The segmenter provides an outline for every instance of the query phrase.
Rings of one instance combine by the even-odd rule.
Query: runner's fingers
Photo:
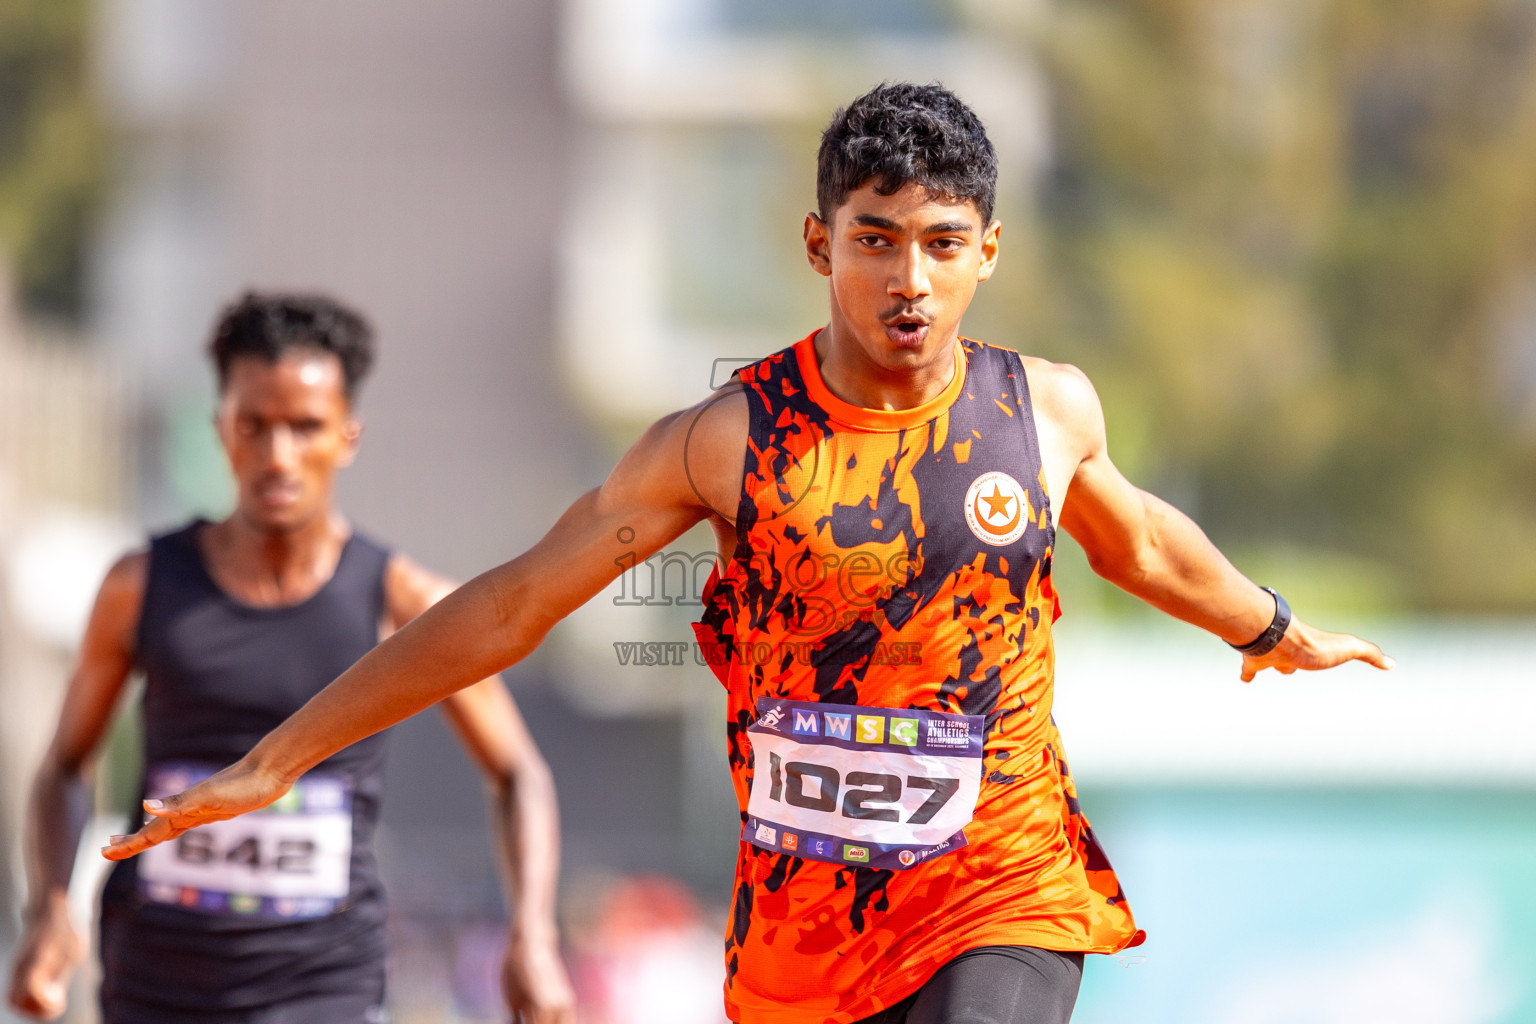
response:
[[[28,991],[18,990],[11,994],[10,1003],[13,1008],[24,1015],[46,1020],[50,1017],[47,1008],[40,1002],[35,993]]]
[[[1390,670],[1395,667],[1395,660],[1386,654],[1375,644],[1361,640],[1361,650],[1355,655],[1357,660],[1363,661],[1381,670]]]
[[[34,997],[31,988],[30,979],[27,971],[18,969],[13,976],[7,999],[8,1003],[12,1008],[25,1013],[33,1012],[32,1005]]]
[[[146,813],[156,818],[170,822],[182,831],[190,828],[231,817],[233,813],[217,811],[218,801],[212,795],[198,792],[204,785],[200,783],[184,792],[169,795],[156,799],[147,799],[142,802]]]
[[[32,1011],[47,1020],[51,1020],[61,1015],[65,1007],[65,987],[57,980],[51,979],[40,982],[32,993]]]
[[[185,823],[189,825],[200,824],[210,819],[196,801],[188,798],[198,787],[184,792],[142,801],[145,812],[155,817],[167,819],[191,817],[199,819]]]
[[[1355,660],[1363,661],[1381,670],[1389,670],[1395,666],[1395,660],[1386,654],[1375,644],[1349,634],[1324,634],[1329,642],[1319,653],[1315,669],[1327,669]]]
[[[38,964],[17,979],[10,994],[11,1005],[22,1013],[45,1020],[51,1020],[61,1015],[65,1007],[65,987],[59,979],[48,977]]]
[[[574,1001],[567,987],[548,978],[541,979],[537,974],[526,974],[511,962],[507,962],[503,977],[508,1007],[513,1022],[521,1021],[530,1024],[575,1024]]]
[[[135,855],[153,846],[175,838],[187,830],[187,826],[178,827],[166,818],[154,818],[135,833],[112,843],[102,849],[103,856],[110,860],[123,860]]]

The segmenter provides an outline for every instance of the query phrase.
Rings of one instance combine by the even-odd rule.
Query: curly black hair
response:
[[[918,184],[936,196],[975,203],[984,225],[990,223],[995,199],[997,167],[996,153],[979,118],[955,94],[938,84],[883,83],[837,111],[821,139],[818,155],[817,192],[819,214],[824,221],[854,191],[873,179],[877,195],[892,195],[910,182]]]
[[[374,359],[372,328],[360,314],[325,296],[317,295],[248,292],[238,301],[224,308],[207,349],[217,367],[220,393],[227,385],[231,364],[237,358],[255,356],[273,364],[290,350],[304,349],[336,355],[342,367],[344,392],[349,401],[353,400]]]

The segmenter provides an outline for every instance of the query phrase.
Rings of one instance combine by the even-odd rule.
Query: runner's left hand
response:
[[[111,861],[124,860],[153,846],[175,838],[191,828],[227,819],[267,806],[286,793],[293,784],[242,759],[181,793],[154,800],[145,800],[143,805],[149,820],[133,835],[112,837],[110,845],[101,849],[103,856]]]
[[[1243,656],[1241,679],[1245,683],[1253,680],[1259,671],[1269,668],[1288,675],[1298,670],[1311,671],[1328,669],[1356,659],[1383,670],[1389,670],[1395,666],[1395,660],[1384,654],[1377,645],[1349,634],[1327,632],[1310,626],[1298,619],[1293,619],[1280,643],[1269,653],[1259,657]]]
[[[527,938],[514,931],[509,940],[503,966],[503,979],[505,994],[514,1024],[575,1024],[575,996],[554,938],[543,940]]]

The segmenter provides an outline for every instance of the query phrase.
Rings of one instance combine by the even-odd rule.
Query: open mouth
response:
[[[915,346],[920,344],[926,336],[928,329],[928,324],[925,320],[915,317],[900,317],[886,322],[886,333],[890,340],[899,345],[908,346]]]

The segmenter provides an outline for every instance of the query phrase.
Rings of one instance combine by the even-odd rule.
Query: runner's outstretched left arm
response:
[[[1249,644],[1267,629],[1277,609],[1274,598],[1237,570],[1191,519],[1168,503],[1130,484],[1108,457],[1102,409],[1090,382],[1075,368],[1062,366],[1041,377],[1043,399],[1050,403],[1053,421],[1062,424],[1078,459],[1060,514],[1060,523],[1083,547],[1093,569],[1102,577],[1169,614],[1207,630],[1232,644]],[[1294,617],[1278,646],[1260,657],[1244,656],[1240,675],[1245,683],[1266,667],[1288,674],[1297,670],[1322,670],[1356,659],[1386,670],[1394,664],[1376,645],[1352,635],[1323,631]]]

